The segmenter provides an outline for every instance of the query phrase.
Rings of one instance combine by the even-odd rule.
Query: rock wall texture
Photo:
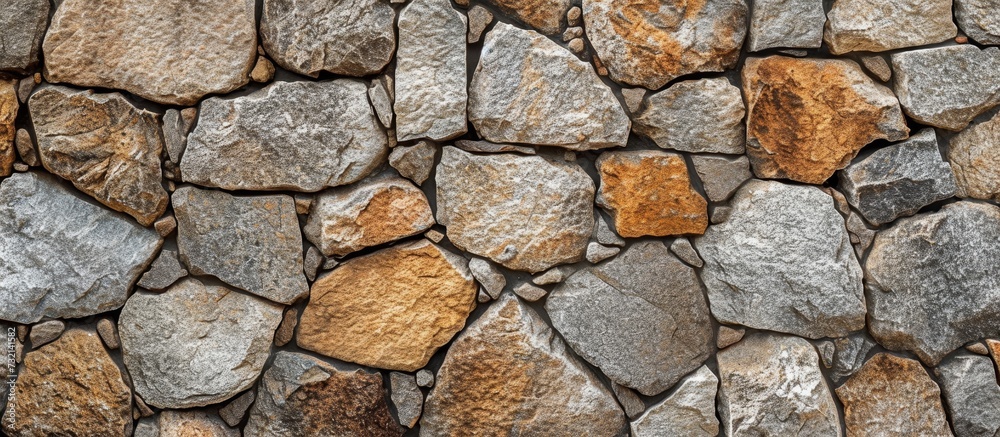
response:
[[[13,437],[466,436],[1000,436],[1000,46],[1000,0],[0,0],[0,330],[5,358],[0,368],[0,435]]]

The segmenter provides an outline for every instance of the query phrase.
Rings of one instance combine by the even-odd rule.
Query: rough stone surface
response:
[[[274,79],[275,69],[271,61],[263,56],[258,56],[257,60],[253,69],[250,74],[251,80],[258,83],[267,83]]]
[[[991,436],[1000,434],[1000,391],[993,362],[989,357],[967,354],[959,354],[945,361],[936,370],[940,378],[942,391],[947,402],[953,427],[957,436]]]
[[[749,51],[758,51],[770,48],[817,48],[821,46],[823,37],[823,26],[827,22],[822,0],[755,0],[752,5],[750,19],[748,46]]]
[[[990,116],[985,114],[982,119],[972,124],[950,140],[947,149],[947,157],[957,181],[957,194],[961,197],[1000,201],[1000,154],[995,152],[1000,149],[1000,110]]]
[[[957,28],[952,19],[952,0],[898,0],[889,2],[874,0],[835,0],[827,16],[824,39],[834,55],[855,51],[881,52],[890,50],[938,43],[957,36]]]
[[[715,401],[719,380],[708,367],[702,366],[683,380],[671,395],[651,407],[641,416],[630,424],[633,437],[659,437],[673,435],[695,437],[713,437],[719,434],[719,423],[715,413]]]
[[[597,240],[600,244],[616,246],[622,247],[626,245],[626,241],[619,236],[613,231],[600,213],[595,213],[596,218],[595,222],[595,226],[593,234],[593,238]]]
[[[779,56],[748,58],[742,71],[744,93],[748,101],[747,134],[747,152],[756,175],[763,178],[786,178],[805,183],[820,184],[849,163],[862,147],[878,139],[895,141],[907,138],[908,130],[898,102],[889,89],[876,83],[862,72],[857,63],[847,60],[800,59]]]
[[[477,5],[470,9],[468,13],[469,27],[467,37],[467,43],[472,44],[477,43],[480,39],[486,27],[492,22],[494,17],[493,14],[481,6]]]
[[[746,184],[737,192],[732,203],[734,210],[726,221],[709,228],[705,235],[693,241],[705,264],[700,275],[707,288],[713,316],[721,322],[789,333],[809,338],[842,336],[865,327],[865,298],[862,291],[862,270],[852,250],[843,217],[834,209],[832,198],[817,188],[754,180]]]
[[[723,349],[740,341],[745,336],[745,329],[741,328],[734,328],[723,325],[719,327],[716,343],[719,349]]]
[[[29,132],[25,129],[18,129],[15,135],[14,144],[18,154],[25,163],[30,166],[40,166],[41,164],[35,145]]]
[[[493,260],[510,269],[539,272],[559,264],[576,262],[583,258],[594,224],[594,182],[582,168],[575,164],[541,157],[509,154],[475,155],[453,147],[445,147],[437,172],[437,220],[447,228],[448,239],[458,248]]]
[[[871,340],[868,336],[862,333],[856,333],[849,336],[840,338],[834,340],[834,347],[833,374],[834,380],[838,381],[851,375],[861,368],[869,351],[875,346],[875,342]]]
[[[434,386],[435,378],[434,373],[429,370],[425,369],[420,369],[416,374],[416,379],[417,385],[421,387],[425,387],[429,388]]]
[[[590,242],[587,247],[586,256],[587,261],[593,264],[597,264],[618,254],[621,250],[621,248],[612,246],[605,246],[595,242]]]
[[[613,383],[611,385],[612,391],[629,419],[635,419],[645,411],[645,405],[641,398],[632,390],[619,384]]]
[[[256,392],[253,390],[249,390],[223,407],[219,409],[219,415],[229,426],[236,427],[246,416],[249,409],[256,399]]]
[[[564,18],[570,9],[571,0],[487,0],[488,3],[496,7],[502,12],[509,15],[546,35],[554,35],[561,32],[565,24]]]
[[[493,299],[498,298],[506,285],[506,279],[500,271],[488,261],[478,258],[471,258],[468,264],[471,273],[477,281]]]
[[[17,81],[13,79],[8,80],[0,75],[0,177],[9,176],[12,172],[13,166],[18,155],[15,149],[15,140],[17,136],[15,123],[19,107],[19,103],[16,93],[16,87]]]
[[[396,408],[400,423],[408,428],[413,428],[419,419],[422,412],[423,402],[423,395],[418,387],[414,376],[398,372],[390,372],[391,395],[391,399]]]
[[[105,318],[98,321],[97,326],[97,331],[100,337],[108,349],[115,350],[120,347],[120,338],[115,323],[110,319]]]
[[[881,82],[888,82],[892,75],[892,70],[885,58],[877,55],[872,55],[870,56],[863,56],[860,58],[861,64],[866,71],[875,75]]]
[[[162,129],[165,146],[170,161],[174,163],[179,163],[187,144],[187,138],[190,132],[191,128],[197,117],[197,108],[186,108],[182,110],[170,109],[165,111],[162,121]]]
[[[695,169],[707,195],[710,202],[721,202],[726,200],[738,189],[741,184],[752,177],[749,160],[744,156],[735,157],[708,155],[691,155]]]
[[[181,264],[176,250],[164,249],[152,264],[147,272],[142,275],[137,284],[138,286],[151,291],[162,291],[174,283],[179,279],[188,275],[188,272]]]
[[[130,2],[108,2],[95,6],[90,0],[64,0],[58,5],[44,40],[45,75],[48,82],[73,84],[78,86],[121,89],[150,100],[165,104],[192,105],[207,94],[230,92],[248,83],[250,72],[256,59],[256,36],[255,3],[250,0],[227,0],[199,3],[182,0],[145,0]],[[196,51],[185,47],[202,48]]]
[[[624,110],[609,88],[598,77],[591,66],[551,40],[533,31],[520,29],[505,23],[498,23],[487,35],[480,60],[469,86],[469,120],[484,139],[498,143],[523,143],[562,147],[573,150],[585,150],[624,146],[627,142],[630,122]]]
[[[955,19],[962,31],[972,39],[981,44],[987,44],[996,45],[1000,44],[1000,17],[997,13],[997,3],[993,0],[954,0]]]
[[[513,289],[514,293],[522,299],[529,302],[535,302],[540,300],[548,294],[547,290],[546,290],[526,282],[520,284]]]
[[[569,275],[573,273],[572,269],[564,267],[554,267],[532,279],[532,282],[537,285],[547,285],[559,283],[565,280]]]
[[[393,81],[392,76],[384,75],[371,81],[368,88],[368,93],[369,101],[373,107],[383,127],[391,127],[394,118],[393,107]]]
[[[681,81],[662,91],[648,95],[643,106],[633,114],[634,131],[650,138],[660,147],[688,152],[744,154],[746,138],[743,118],[746,113],[740,90],[724,78]]]
[[[158,437],[188,437],[192,436],[203,437],[241,437],[240,430],[230,428],[219,416],[202,411],[189,410],[185,411],[166,410],[160,413],[158,420]]]
[[[180,166],[184,181],[229,190],[277,190],[316,191],[323,188],[357,182],[383,163],[388,153],[388,140],[368,101],[365,82],[348,79],[318,82],[277,82],[246,96],[231,98],[210,98],[201,103],[198,125],[190,135]]]
[[[55,340],[62,334],[66,327],[64,322],[57,320],[51,320],[33,325],[29,337],[33,349],[37,349],[42,346]]]
[[[275,345],[279,347],[286,345],[292,340],[298,323],[299,310],[295,308],[289,308],[284,314],[282,321],[275,333]]]
[[[3,29],[3,36],[0,45],[0,70],[20,72],[28,71],[36,65],[48,22],[51,3],[47,0],[16,0],[4,2],[0,7],[0,29]]]
[[[421,141],[412,146],[400,146],[393,148],[389,158],[389,164],[399,172],[403,176],[413,181],[418,185],[422,185],[430,176],[434,167],[434,162],[438,147],[433,143],[426,141]]]

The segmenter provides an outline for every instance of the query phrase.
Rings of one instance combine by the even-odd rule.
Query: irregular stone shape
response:
[[[181,110],[171,109],[166,110],[162,119],[162,132],[167,153],[170,161],[176,164],[180,162],[181,156],[186,148],[188,135],[197,117],[197,108],[186,108]]]
[[[250,0],[229,0],[193,3],[186,0],[162,0],[118,1],[103,3],[96,7],[90,0],[65,0],[60,3],[53,17],[44,41],[45,75],[48,82],[70,83],[78,86],[121,89],[159,103],[177,105],[192,105],[208,94],[224,94],[246,85],[256,57],[256,34],[255,3]]]
[[[219,409],[219,415],[230,427],[237,427],[246,415],[249,409],[256,399],[256,392],[253,390],[249,390],[223,407]]]
[[[991,321],[1000,319],[1000,278],[993,272],[1000,261],[1000,245],[995,244],[1000,232],[1000,208],[992,205],[967,202],[959,202],[943,206],[941,211],[898,220],[894,227],[878,232],[865,263],[865,281],[869,302],[869,331],[880,344],[891,350],[906,350],[914,352],[925,363],[933,365],[950,352],[973,340],[1000,335],[1000,326]]]
[[[880,352],[874,356],[856,373],[835,391],[844,406],[844,418],[847,434],[854,436],[913,436],[918,435],[952,436],[942,405],[939,388],[917,361]]]
[[[420,426],[422,435],[462,435],[482,433],[533,435],[542,435],[557,430],[566,435],[624,435],[626,423],[624,416],[611,392],[580,362],[567,351],[564,343],[533,309],[529,308],[510,292],[489,306],[484,314],[467,328],[450,347],[437,376],[436,387],[429,393]]]
[[[576,164],[537,156],[524,156],[509,154],[475,155],[453,147],[445,147],[437,171],[437,222],[447,227],[448,238],[459,249],[489,258],[511,269],[538,272],[559,264],[578,262],[583,258],[594,224],[594,183],[588,174]]]
[[[593,234],[593,238],[597,240],[600,244],[617,246],[622,247],[626,245],[626,241],[620,237],[613,231],[600,213],[595,213],[596,218],[595,222],[595,226]]]
[[[586,254],[586,260],[592,264],[596,264],[601,262],[618,254],[622,250],[619,247],[605,246],[595,242],[588,243]]]
[[[268,0],[263,2],[263,10],[260,23],[261,44],[269,56],[281,67],[299,74],[316,77],[324,70],[335,74],[360,77],[377,73],[388,64],[394,53],[396,36],[394,25],[395,13],[389,3],[381,0],[356,0],[342,1],[330,0],[304,3],[291,0]]]
[[[16,173],[0,183],[0,319],[26,324],[36,322],[43,317],[62,318],[77,318],[114,310],[125,303],[130,288],[154,258],[162,245],[162,240],[154,230],[141,227],[125,215],[113,212],[79,197],[51,176],[41,173]]]
[[[962,31],[972,39],[981,44],[987,44],[996,45],[1000,44],[1000,17],[997,13],[997,5],[994,0],[954,0],[954,7],[955,19]]]
[[[533,285],[526,282],[519,285],[513,289],[514,293],[525,301],[532,302],[538,301],[545,297],[548,293],[545,289]]]
[[[421,185],[429,178],[434,166],[434,162],[437,151],[437,146],[431,142],[425,141],[421,141],[412,146],[398,146],[394,148],[389,156],[389,164],[399,172],[402,176],[414,181],[417,185]]]
[[[721,382],[718,408],[725,434],[729,436],[760,435],[790,435],[795,436],[842,435],[837,407],[819,367],[819,358],[814,347],[802,338],[771,334],[755,334],[730,347],[719,352],[717,356]]]
[[[120,348],[120,338],[115,324],[111,319],[103,318],[97,322],[97,331],[100,337],[108,349],[114,350]]]
[[[17,129],[14,139],[14,144],[18,154],[24,163],[30,166],[40,166],[41,164],[33,141],[30,134],[27,130],[22,128],[23,129]],[[0,83],[0,87],[4,86],[1,81]],[[10,120],[11,115],[6,115]],[[6,159],[9,160],[9,151],[7,157]],[[11,126],[9,120],[7,126]],[[16,118],[16,114],[12,117]]]
[[[122,372],[106,350],[95,332],[78,328],[67,331],[55,342],[28,353],[19,369],[13,396],[1,424],[6,435],[21,437],[68,435],[83,437],[97,437],[130,436],[132,431],[131,403],[132,393],[124,381]],[[12,389],[4,380],[4,392]]]
[[[748,49],[753,52],[771,48],[818,48],[822,45],[823,29],[826,19],[822,0],[757,0],[752,3],[749,31]]]
[[[830,49],[831,53],[836,55],[854,51],[880,52],[897,49],[938,43],[957,36],[957,28],[951,18],[952,0],[899,0],[888,2],[876,0],[835,0],[827,17],[824,39]]]
[[[623,0],[585,0],[583,4],[583,17],[588,38],[613,80],[654,90],[677,77],[698,72],[717,72],[733,67],[737,62],[747,29],[746,24],[748,9],[744,0],[705,0],[694,2],[675,0],[636,3]]]
[[[483,153],[491,153],[514,152],[527,155],[534,155],[537,153],[534,146],[524,146],[493,143],[486,141],[457,140],[453,146],[468,152]]]
[[[695,246],[705,263],[700,275],[707,288],[713,316],[724,323],[789,333],[809,338],[838,337],[865,327],[865,299],[862,289],[862,270],[852,250],[843,217],[834,208],[832,198],[817,188],[754,180],[742,186],[731,202],[733,210],[727,220],[708,229],[704,236],[694,239]]]
[[[845,337],[834,340],[834,346],[833,377],[836,382],[855,373],[865,363],[865,359],[869,351],[875,346],[875,342],[863,333],[858,333]]]
[[[1000,155],[995,152],[1000,149],[1000,112],[996,112],[991,117],[984,115],[985,119],[975,122],[958,134],[950,139],[947,149],[947,157],[957,182],[957,195],[961,197],[1000,201]]]
[[[741,184],[752,177],[749,160],[744,156],[733,157],[706,155],[692,155],[691,157],[697,173],[710,202],[721,202],[727,200]]]
[[[680,261],[660,241],[643,241],[633,244],[611,262],[579,271],[555,288],[547,300],[545,308],[555,328],[579,355],[602,370],[612,381],[637,390],[647,396],[656,395],[671,387],[686,374],[698,368],[712,354],[714,337],[708,307],[695,270]]]
[[[50,2],[46,0],[15,0],[4,2],[0,7],[0,29],[3,29],[3,41],[0,45],[0,70],[23,72],[30,70],[38,63],[38,56],[46,30],[50,9]]]
[[[467,37],[467,43],[472,44],[477,43],[480,39],[487,26],[492,22],[494,17],[492,13],[482,6],[476,5],[468,11],[469,27]]]
[[[629,419],[634,419],[643,413],[645,409],[645,405],[641,398],[633,391],[625,387],[618,384],[612,383],[611,385],[612,391]]]
[[[381,124],[385,127],[391,127],[394,116],[392,107],[394,98],[393,81],[392,76],[388,75],[384,75],[372,80],[369,85],[368,92],[369,100],[375,111]]]
[[[471,273],[479,284],[483,287],[490,296],[494,299],[498,298],[503,289],[506,285],[506,279],[500,271],[488,261],[478,258],[471,258],[468,264]]]
[[[15,123],[17,116],[19,105],[16,90],[17,81],[13,79],[7,80],[0,77],[0,177],[9,176],[12,172],[17,156],[15,148],[15,140],[17,136]]]
[[[260,374],[268,357],[274,332],[282,318],[282,307],[271,302],[221,286],[205,285],[196,279],[187,278],[160,294],[141,292],[133,294],[123,309],[119,319],[123,359],[134,383],[136,391],[148,404],[163,408],[186,408],[222,402],[251,387]]]
[[[934,130],[928,128],[913,136],[907,141],[877,150],[866,158],[850,165],[842,171],[839,186],[849,203],[853,206],[872,224],[879,225],[890,222],[899,217],[912,215],[925,206],[953,196],[956,192],[955,178],[948,164],[942,160]]]
[[[905,139],[909,133],[898,102],[889,89],[876,83],[853,61],[841,60],[798,59],[781,56],[772,56],[765,58],[748,58],[742,71],[744,94],[748,101],[747,152],[756,175],[763,178],[786,178],[805,183],[821,184],[837,170],[847,166],[862,147],[878,139],[894,141]]]
[[[174,283],[179,279],[188,275],[188,272],[181,264],[176,250],[164,249],[150,267],[148,271],[144,273],[136,285],[145,289],[155,291],[162,291]]]
[[[301,317],[296,340],[300,347],[335,358],[383,369],[414,371],[426,365],[431,356],[465,326],[466,319],[474,308],[477,288],[464,258],[443,249],[425,240],[396,246],[345,262],[313,284],[310,300]]]
[[[73,183],[75,187],[112,209],[130,214],[143,226],[149,226],[165,212],[169,199],[163,187],[160,154],[164,147],[157,115],[135,107],[119,93],[103,94],[57,86],[45,86],[35,92],[29,100],[29,107],[42,163],[47,170]]]
[[[571,0],[486,0],[489,4],[493,5],[506,15],[510,16],[544,34],[553,35],[560,33],[566,23],[564,19],[571,6]]]
[[[713,437],[719,434],[719,423],[715,413],[715,401],[719,380],[707,367],[703,366],[683,380],[672,394],[657,404],[653,405],[641,416],[630,424],[633,437],[659,437],[671,435],[698,437]]]
[[[967,354],[959,354],[943,362],[936,370],[940,378],[942,389],[947,402],[953,427],[957,436],[991,436],[1000,434],[1000,391],[993,362],[989,357]]]
[[[283,346],[291,341],[298,323],[298,318],[299,310],[293,307],[285,311],[282,321],[275,334],[275,345],[279,347]]]
[[[717,346],[719,349],[723,349],[740,341],[744,337],[746,329],[740,328],[735,328],[722,325],[719,328],[717,338]]]
[[[398,372],[390,372],[391,392],[391,399],[397,410],[400,423],[409,428],[413,428],[416,424],[421,415],[423,403],[423,395],[418,387],[414,376]]]
[[[505,23],[497,23],[486,36],[480,59],[469,88],[469,119],[483,138],[494,143],[521,143],[562,147],[573,150],[589,150],[610,147],[620,147],[626,144],[630,127],[628,116],[612,92],[595,73],[593,68],[571,52],[536,32],[520,29]]]
[[[981,50],[972,44],[960,45],[895,53],[890,57],[895,75],[894,90],[906,114],[921,123],[954,131],[961,130],[975,117],[1000,104],[1000,48],[993,47]]]
[[[30,332],[30,339],[32,348],[36,349],[59,338],[65,329],[65,323],[58,320],[51,320],[45,322],[39,323],[33,326]]]
[[[277,190],[316,191],[324,188],[352,183],[362,179],[383,163],[388,153],[388,140],[368,101],[366,83],[357,80],[340,79],[323,82],[276,82],[247,96],[231,98],[209,98],[201,104],[197,126],[190,135],[180,166],[184,181],[229,190]]]
[[[740,89],[730,84],[727,78],[716,78],[681,81],[664,90],[647,96],[644,104],[633,116],[635,131],[652,139],[659,147],[689,152],[743,154],[745,149],[745,130],[743,119],[746,113]]]
[[[861,64],[866,71],[875,75],[881,82],[887,82],[892,77],[892,70],[885,58],[877,55],[873,55],[869,56],[864,56],[860,57]]]
[[[322,192],[317,196],[303,230],[307,239],[318,247],[323,254],[329,256],[342,256],[369,247],[378,245],[421,233],[435,224],[430,206],[424,193],[408,181],[398,177],[370,178],[359,183]]]
[[[425,369],[420,369],[416,374],[416,379],[417,385],[421,387],[425,387],[429,388],[434,386],[435,378],[434,373],[429,370]]]
[[[239,429],[232,429],[217,415],[201,411],[184,411],[166,410],[160,413],[158,420],[158,437],[186,437],[190,436],[205,437],[241,437]]]
[[[346,436],[350,435],[379,437],[388,436],[403,436],[403,431],[391,416],[383,391],[382,375],[358,369],[337,368],[306,354],[280,351],[276,355],[272,366],[265,372],[258,389],[260,393],[251,411],[249,421],[244,430],[245,437],[286,436]]]
[[[466,28],[466,16],[453,9],[449,0],[412,0],[400,12],[398,23],[400,35],[395,69],[396,91],[394,110],[396,117],[396,134],[399,141],[426,138],[437,141],[453,138],[467,132],[466,113],[467,107]]]
[[[645,236],[661,236],[704,233],[708,223],[707,201],[692,187],[684,159],[681,155],[659,151],[624,151],[620,152],[604,152],[595,163],[601,179],[601,183],[596,202],[612,216],[615,229],[619,235],[629,238]]]

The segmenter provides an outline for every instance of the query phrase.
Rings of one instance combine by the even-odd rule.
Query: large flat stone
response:
[[[650,138],[660,147],[687,152],[710,153],[743,154],[745,149],[746,131],[743,121],[746,113],[740,90],[724,78],[681,81],[662,91],[648,95],[640,110],[633,115],[634,131]]]
[[[951,17],[952,0],[897,0],[891,1],[869,0],[835,0],[828,14],[824,38],[832,53],[836,55],[854,51],[878,52],[938,43],[956,36],[957,28]]]

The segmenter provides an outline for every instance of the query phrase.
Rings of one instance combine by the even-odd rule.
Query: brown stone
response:
[[[624,152],[606,152],[598,158],[596,164],[601,177],[601,184],[597,199],[598,204],[612,215],[616,232],[623,237],[660,236],[704,233],[708,223],[707,201],[692,187],[684,158],[677,154],[658,151],[628,151]]]
[[[1000,153],[996,153],[1000,148],[1000,111],[991,115],[986,115],[977,120],[962,131],[950,139],[947,150],[947,157],[957,182],[957,196],[962,197],[1000,201]]]
[[[993,360],[997,368],[998,373],[1000,373],[1000,340],[988,339],[986,341],[986,345],[989,350],[989,353]]]
[[[260,83],[265,83],[269,82],[274,78],[275,68],[272,62],[265,57],[259,56],[252,71],[250,73],[250,79],[255,82]]]
[[[505,14],[511,16],[546,35],[553,35],[561,33],[565,23],[564,19],[571,6],[571,0],[486,0]]]
[[[225,406],[219,409],[219,415],[229,426],[236,427],[245,417],[249,409],[256,399],[256,392],[253,390],[248,390],[234,400],[230,402]]]
[[[97,332],[108,349],[114,350],[120,348],[120,339],[115,322],[109,319],[105,318],[99,321],[97,325]]]
[[[876,83],[862,71],[856,62],[845,60],[798,59],[780,56],[765,58],[748,58],[742,71],[744,94],[748,101],[747,150],[755,174],[762,178],[785,178],[818,185],[848,164],[864,146],[878,139],[897,141],[907,138],[908,132],[898,101],[889,89]]]
[[[17,115],[19,106],[16,89],[17,87],[17,80],[13,79],[4,79],[0,76],[0,177],[9,176],[12,172],[14,163],[17,156],[15,149],[14,141],[16,136],[15,120]]]
[[[349,260],[313,284],[309,302],[302,314],[296,339],[298,346],[335,358],[383,369],[414,371],[426,365],[431,356],[464,327],[466,318],[474,308],[477,289],[465,259],[444,250],[426,240],[391,247],[369,255]]]
[[[160,415],[158,421],[158,437],[241,437],[240,430],[228,427],[219,416],[204,411],[190,410],[165,410]]]
[[[281,347],[287,344],[292,340],[298,321],[299,310],[295,308],[289,308],[284,314],[283,318],[275,334],[274,341],[276,346]]]

